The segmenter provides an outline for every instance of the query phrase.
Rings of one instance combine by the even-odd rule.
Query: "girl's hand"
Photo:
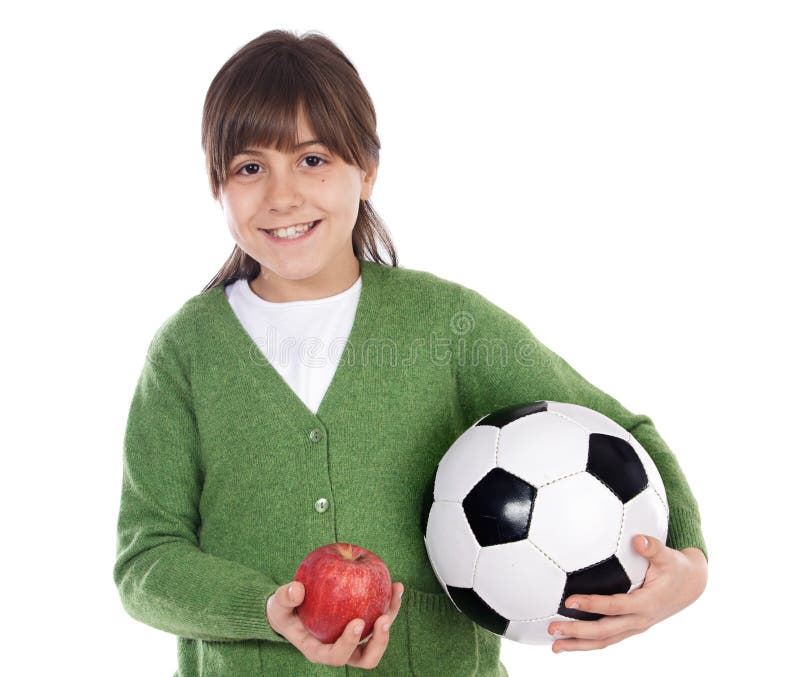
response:
[[[307,631],[297,614],[296,609],[304,598],[305,591],[302,583],[295,581],[279,587],[268,599],[266,609],[267,620],[275,632],[281,635],[298,649],[311,663],[335,666],[347,665],[364,669],[372,669],[378,665],[388,644],[389,632],[383,629],[384,625],[391,626],[399,611],[404,586],[398,582],[392,583],[393,593],[388,612],[376,619],[373,632],[368,639],[362,640],[367,644],[359,646],[359,641],[364,625],[362,620],[354,619],[347,625],[343,633],[335,643],[325,645]]]
[[[584,611],[605,614],[604,618],[592,621],[557,621],[550,624],[549,632],[557,637],[566,637],[575,639],[560,639],[551,645],[554,652],[579,650],[580,651],[604,648],[630,636],[641,633],[656,623],[678,612],[696,600],[704,591],[707,579],[707,565],[705,556],[700,549],[691,547],[680,550],[670,548],[652,536],[640,535],[634,539],[634,547],[637,552],[650,560],[643,585],[633,592],[609,595],[572,595],[566,600],[567,608],[576,603],[578,608]]]

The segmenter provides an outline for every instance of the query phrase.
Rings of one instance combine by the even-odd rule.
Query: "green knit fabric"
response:
[[[423,497],[440,458],[459,435],[482,416],[506,405],[543,399],[581,404],[602,412],[633,433],[651,455],[664,480],[670,511],[667,545],[679,549],[694,546],[706,553],[697,504],[677,461],[646,416],[635,415],[581,377],[567,363],[536,340],[522,323],[471,289],[425,272],[361,261],[362,289],[352,329],[333,379],[316,414],[311,412],[270,364],[236,318],[221,285],[193,297],[164,322],[151,341],[130,406],[124,440],[124,464],[113,577],[125,610],[135,619],[177,636],[179,677],[219,677],[356,675],[367,671],[313,664],[268,626],[265,603],[278,586],[291,581],[304,555],[323,544],[339,541],[355,543],[378,554],[405,588],[401,610],[392,628],[388,647],[374,675],[498,676],[507,674],[499,659],[501,639],[460,614],[442,591],[428,561],[420,527]],[[326,512],[314,509],[319,498],[330,501]]]

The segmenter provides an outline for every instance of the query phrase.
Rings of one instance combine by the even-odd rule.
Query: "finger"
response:
[[[632,592],[607,595],[571,595],[565,602],[567,608],[574,608],[584,611],[608,615],[619,615],[635,613],[641,608],[642,596],[648,594],[642,587]]]
[[[309,661],[338,667],[346,665],[359,643],[364,627],[364,621],[360,619],[355,619],[348,623],[341,635],[334,643],[324,644],[308,633],[306,638],[297,646]]]
[[[387,613],[389,617],[389,622],[392,623],[398,615],[401,604],[401,600],[404,590],[403,584],[399,582],[396,582],[392,585],[393,591],[392,599]]]
[[[634,549],[641,555],[645,557],[652,562],[659,564],[666,562],[672,555],[672,549],[667,547],[662,541],[649,534],[639,534],[631,540],[633,540]]]
[[[556,638],[603,639],[631,630],[640,628],[639,618],[634,614],[607,616],[601,619],[593,621],[575,621],[567,622],[563,621],[551,623],[547,631]]]
[[[396,618],[400,608],[402,594],[404,589],[401,583],[394,583],[393,588],[393,595],[389,610],[377,619],[373,627],[373,631],[368,642],[357,646],[346,665],[366,669],[374,669],[379,663],[388,645],[392,623]]]
[[[280,634],[291,643],[297,646],[308,637],[314,638],[306,629],[296,612],[296,608],[303,601],[305,592],[303,584],[295,581],[279,587],[267,602],[267,616],[270,624],[276,632]]]
[[[624,632],[603,640],[573,639],[566,639],[555,641],[551,647],[554,653],[559,653],[563,651],[585,651],[605,648],[635,634],[639,634],[639,630],[633,630]]]
[[[393,592],[389,607],[385,615],[377,619],[373,626],[373,628],[381,627],[387,623],[391,626],[398,614],[401,604],[401,599],[404,591],[404,587],[402,583],[397,582],[392,585]],[[369,635],[362,640],[362,644],[366,642],[369,639]]]
[[[310,662],[336,666],[344,666],[360,640],[364,625],[363,619],[354,619],[348,624],[336,642],[327,644],[320,641],[306,629],[296,612],[296,608],[303,601],[305,592],[304,585],[296,580],[277,589],[273,597],[268,601],[268,615],[273,628],[297,648]]]
[[[394,622],[400,610],[402,596],[404,591],[404,587],[402,583],[397,582],[392,585],[393,593],[389,607],[386,614],[377,619],[373,627],[376,628],[380,627],[383,631],[383,626],[387,625],[391,626]],[[388,632],[388,628],[384,631]]]
[[[300,628],[304,629],[295,610],[304,599],[305,591],[303,584],[295,581],[279,587],[267,601],[267,617],[272,627],[288,639],[287,633],[275,626],[280,626],[286,630]]]
[[[273,604],[283,610],[290,612],[304,600],[305,590],[303,583],[297,581],[293,581],[289,583],[278,587],[273,595],[274,599]]]
[[[368,639],[363,641],[355,647],[346,664],[349,666],[367,669],[374,669],[379,663],[388,645],[391,625],[388,615],[385,615],[378,618]]]

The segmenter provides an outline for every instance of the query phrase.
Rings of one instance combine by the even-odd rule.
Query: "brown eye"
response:
[[[245,176],[250,176],[258,171],[259,165],[255,163],[248,163],[241,168],[237,173],[242,173],[243,171]],[[251,168],[255,168],[255,172],[245,171]]]
[[[304,157],[304,160],[307,160],[312,159],[317,161],[322,164],[314,163],[310,165],[312,168],[316,168],[321,166],[326,163],[326,160],[318,156],[314,155],[309,155]]]

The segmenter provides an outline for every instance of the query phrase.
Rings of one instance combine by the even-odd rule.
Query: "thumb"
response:
[[[289,583],[279,586],[276,590],[274,594],[270,596],[267,602],[267,610],[269,615],[270,610],[276,611],[281,610],[292,609],[300,604],[304,598],[304,589],[303,584],[297,581],[293,581]]]
[[[658,560],[664,554],[666,554],[667,549],[663,542],[650,535],[640,534],[634,538],[634,545],[637,552],[650,560]]]
[[[305,589],[303,583],[296,581],[292,581],[287,587],[286,600],[289,606],[293,607],[301,604],[304,598]]]

